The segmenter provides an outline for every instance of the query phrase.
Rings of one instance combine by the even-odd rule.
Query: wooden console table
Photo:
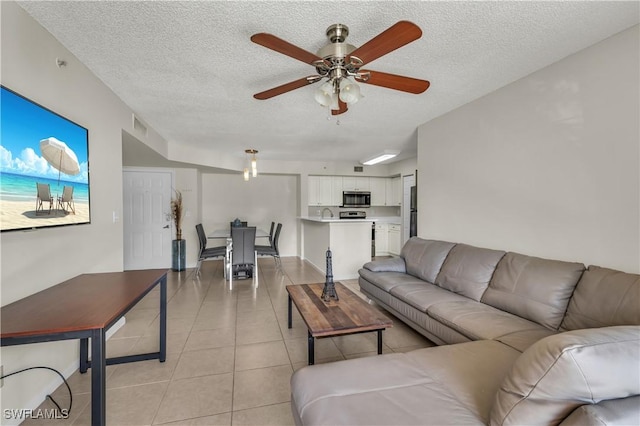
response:
[[[106,425],[106,365],[154,359],[164,362],[166,357],[167,270],[157,269],[107,273],[83,274],[3,307],[0,311],[1,319],[0,346],[9,346],[63,340],[80,339],[80,372],[84,373],[91,367],[91,413],[92,425]],[[160,299],[159,352],[125,356],[107,359],[105,336],[107,330],[112,326],[159,283],[160,285]],[[92,360],[88,359],[89,338],[91,341]]]

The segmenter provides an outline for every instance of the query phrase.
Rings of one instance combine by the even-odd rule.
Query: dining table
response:
[[[230,239],[231,237],[231,231],[229,227],[224,229],[219,229],[215,230],[210,234],[208,236],[209,239],[223,239],[221,238]],[[271,235],[267,231],[256,228],[256,238],[267,238]]]
[[[224,228],[215,230],[206,237],[209,239],[225,239],[226,245],[226,249],[224,261],[224,273],[225,279],[229,279],[231,271],[230,258],[230,254],[232,247],[231,228]],[[256,228],[256,239],[261,238],[269,238],[270,236],[269,232]],[[257,254],[256,257],[257,260]]]

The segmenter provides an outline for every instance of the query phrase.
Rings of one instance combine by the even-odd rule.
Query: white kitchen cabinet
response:
[[[332,200],[331,205],[334,206],[341,206],[343,203],[343,176],[331,176],[332,184],[332,197],[331,195]]]
[[[384,223],[376,223],[375,228],[375,256],[385,256],[389,254],[388,245],[388,224]]]
[[[372,177],[368,179],[370,183],[371,201],[371,206],[386,206],[386,178]]]
[[[370,191],[370,177],[358,177],[350,176],[342,178],[343,184],[343,191]]]
[[[401,250],[401,228],[402,228],[400,224],[388,224],[388,250],[389,254],[395,255],[399,255]]]
[[[338,205],[333,203],[333,182],[331,176],[309,176],[309,188],[308,205],[315,206],[325,206]]]
[[[386,179],[386,206],[401,206],[402,202],[402,196],[401,177],[395,177]]]

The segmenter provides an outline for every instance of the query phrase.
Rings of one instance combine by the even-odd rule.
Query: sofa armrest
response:
[[[364,268],[373,272],[395,272],[406,273],[406,267],[404,259],[400,257],[393,257],[395,258],[373,261],[369,262],[363,265],[363,269]]]

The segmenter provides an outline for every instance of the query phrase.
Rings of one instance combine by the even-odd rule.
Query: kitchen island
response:
[[[323,273],[326,273],[326,251],[329,247],[332,252],[332,266],[334,280],[358,278],[358,271],[363,265],[371,260],[372,228],[373,219],[340,219],[334,218],[328,219],[308,217],[310,218],[300,218],[302,225],[303,247],[303,258],[311,263]]]

